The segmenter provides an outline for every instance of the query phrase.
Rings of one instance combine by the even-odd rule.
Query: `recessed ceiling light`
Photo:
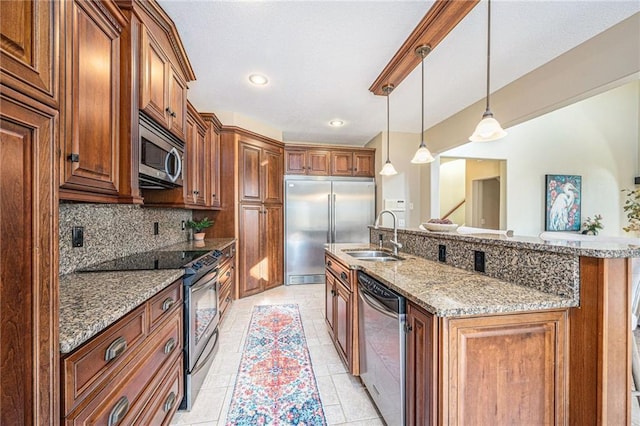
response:
[[[343,120],[335,119],[336,120],[331,120],[329,123],[330,126],[335,127],[340,127],[344,125],[345,124]]]
[[[266,85],[268,82],[268,78],[265,76],[261,74],[252,74],[249,76],[249,80],[252,84],[257,85]]]

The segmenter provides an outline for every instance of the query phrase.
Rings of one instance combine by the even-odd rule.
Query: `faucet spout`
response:
[[[378,215],[375,221],[374,225],[374,229],[378,229],[379,227],[380,220],[383,214],[386,213],[391,215],[393,219],[393,233],[394,231],[393,239],[389,241],[393,246],[393,254],[397,256],[398,254],[398,248],[402,248],[402,244],[398,242],[397,229],[397,216],[393,211],[389,210],[382,210]]]

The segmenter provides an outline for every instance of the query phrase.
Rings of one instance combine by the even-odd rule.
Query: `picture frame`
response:
[[[581,204],[582,194],[581,184],[582,176],[573,175],[546,174],[545,179],[545,231],[579,231],[581,227]]]

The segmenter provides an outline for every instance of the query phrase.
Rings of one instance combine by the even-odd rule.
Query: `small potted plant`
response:
[[[596,214],[593,219],[588,216],[582,225],[584,229],[583,228],[582,234],[591,235],[597,235],[599,230],[603,229],[602,220],[602,215]]]
[[[631,232],[640,233],[640,189],[632,190],[624,189],[621,191],[627,193],[627,198],[623,206],[623,209],[626,213],[629,223],[628,227],[623,227],[624,232]]]
[[[213,225],[213,221],[210,220],[206,217],[198,221],[189,220],[186,225],[194,231],[194,240],[199,241],[204,240],[205,234],[203,230]]]

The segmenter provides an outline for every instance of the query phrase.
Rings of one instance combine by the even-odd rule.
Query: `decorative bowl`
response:
[[[422,223],[423,227],[430,231],[441,232],[447,232],[454,231],[460,226],[457,224],[445,224],[429,222]]]

